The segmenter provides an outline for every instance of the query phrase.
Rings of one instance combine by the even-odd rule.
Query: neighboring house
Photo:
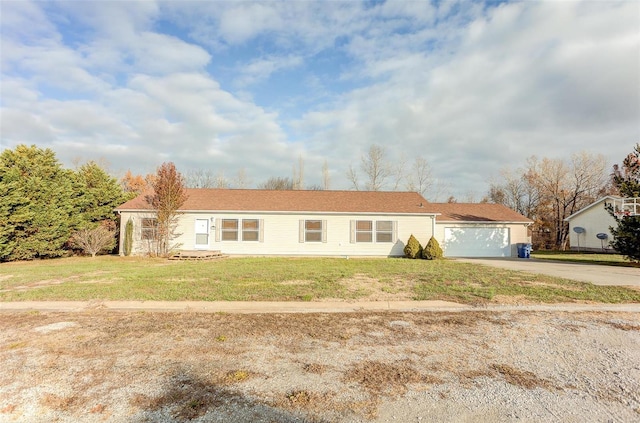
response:
[[[174,242],[183,250],[218,250],[231,255],[380,256],[402,256],[405,243],[412,233],[424,246],[433,234],[442,245],[445,255],[450,257],[473,256],[481,257],[517,255],[515,244],[531,242],[526,231],[532,221],[501,205],[489,204],[428,203],[420,194],[409,192],[236,190],[232,189],[187,189],[188,199],[181,208]],[[134,228],[133,254],[146,254],[155,234],[155,215],[145,196],[141,195],[115,209],[121,216],[120,252],[122,248],[126,222],[131,218]]]
[[[627,199],[616,196],[606,196],[588,205],[565,219],[569,223],[570,241],[570,250],[595,251],[603,251],[614,252],[608,243],[613,240],[609,228],[617,225],[615,220],[606,209],[606,205],[611,205],[620,212],[627,215],[640,213],[640,201],[637,199]]]

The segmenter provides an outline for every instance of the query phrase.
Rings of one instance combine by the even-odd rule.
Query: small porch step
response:
[[[169,260],[208,260],[225,258],[229,256],[223,254],[218,250],[213,251],[195,250],[181,250],[173,253],[169,256]]]

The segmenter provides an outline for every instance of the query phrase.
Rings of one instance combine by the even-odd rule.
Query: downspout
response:
[[[434,215],[432,215],[432,237],[436,238],[435,237],[435,226],[436,226],[435,224],[436,216]]]

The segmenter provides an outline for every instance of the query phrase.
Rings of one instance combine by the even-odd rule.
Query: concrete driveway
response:
[[[501,258],[456,258],[456,260],[471,263],[479,264],[513,270],[547,275],[591,283],[598,285],[633,286],[640,288],[640,268],[564,262],[535,259]]]

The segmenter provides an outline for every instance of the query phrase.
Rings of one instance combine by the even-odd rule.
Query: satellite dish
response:
[[[574,227],[573,230],[575,233],[580,234],[584,233],[586,232],[585,228],[581,227]]]
[[[601,240],[605,240],[608,239],[608,234],[604,233],[598,233],[596,236],[597,238]]]

